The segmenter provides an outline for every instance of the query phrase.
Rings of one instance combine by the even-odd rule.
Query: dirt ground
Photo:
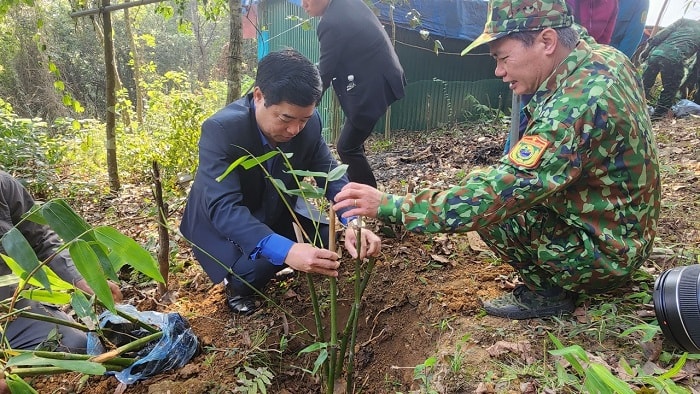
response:
[[[700,225],[697,212],[700,205],[700,120],[692,118],[654,122],[663,169],[663,208],[655,254],[643,268],[647,276],[618,291],[583,301],[573,317],[511,321],[483,315],[480,300],[502,295],[517,280],[509,266],[498,260],[472,235],[418,235],[371,221],[373,228],[383,236],[384,246],[362,300],[356,351],[355,391],[369,393],[424,392],[449,393],[522,393],[551,392],[552,382],[529,365],[553,371],[555,363],[545,350],[553,348],[546,334],[552,332],[566,344],[577,343],[615,368],[620,358],[662,368],[658,356],[669,347],[658,333],[654,341],[643,343],[636,337],[619,338],[623,322],[612,321],[602,330],[606,300],[626,300],[626,295],[653,287],[653,277],[669,267],[700,262]],[[320,382],[306,371],[312,369],[316,353],[299,355],[299,351],[314,341],[306,331],[315,333],[307,283],[304,274],[271,283],[267,290],[268,305],[248,318],[231,314],[225,305],[222,285],[213,285],[193,259],[187,244],[178,239],[172,266],[168,300],[156,299],[152,288],[138,288],[125,284],[126,299],[143,310],[178,312],[188,320],[201,343],[201,352],[186,366],[128,386],[120,385],[114,377],[92,377],[84,381],[74,374],[35,379],[34,386],[41,393],[231,393],[244,382],[238,377],[244,365],[254,368],[265,367],[275,375],[267,393],[321,393]],[[377,136],[369,142],[370,155],[381,188],[391,192],[404,192],[427,186],[438,188],[457,183],[469,170],[495,162],[500,157],[505,126],[499,122],[492,125],[472,126],[430,133],[397,133],[388,141]],[[150,194],[149,187],[130,187],[109,203],[118,220],[116,227],[144,243],[155,237],[154,226],[144,218]],[[343,324],[351,303],[354,262],[345,256],[339,283],[340,316]],[[641,322],[654,322],[653,306],[648,299],[642,302],[620,301],[616,316],[633,316]],[[698,368],[694,361],[688,361],[680,384],[698,390]],[[321,300],[328,297],[327,279],[314,277]],[[174,205],[169,224],[176,229],[182,204]],[[413,372],[416,366],[424,363],[429,366],[423,374]],[[105,220],[97,216],[87,221]]]

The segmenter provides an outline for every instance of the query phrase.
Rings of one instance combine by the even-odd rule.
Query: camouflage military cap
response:
[[[487,20],[484,28],[484,32],[466,48],[462,51],[462,55],[481,45],[515,32],[536,31],[548,28],[567,27],[573,25],[573,18],[568,9],[565,0],[489,0]]]

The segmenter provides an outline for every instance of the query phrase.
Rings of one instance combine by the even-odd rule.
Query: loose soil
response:
[[[510,290],[518,279],[508,265],[495,259],[475,235],[469,234],[413,234],[396,227],[370,221],[372,228],[382,235],[384,246],[363,297],[355,351],[356,363],[353,384],[357,392],[372,393],[418,392],[457,393],[504,393],[573,392],[556,384],[556,365],[565,366],[546,351],[554,348],[546,333],[552,333],[566,345],[579,344],[621,377],[620,360],[647,368],[670,368],[658,359],[662,352],[680,353],[664,341],[660,333],[650,342],[641,342],[641,335],[620,336],[622,330],[643,322],[654,323],[653,306],[649,297],[633,298],[630,294],[650,294],[654,277],[670,267],[700,262],[700,226],[697,212],[700,205],[700,120],[693,118],[666,120],[654,122],[663,169],[663,207],[655,253],[643,268],[638,279],[615,292],[584,300],[572,317],[512,321],[483,315],[480,300],[496,297]],[[320,393],[319,379],[309,374],[317,353],[299,355],[299,351],[315,341],[307,332],[316,333],[306,279],[302,274],[271,283],[266,290],[268,305],[248,318],[231,314],[225,305],[222,285],[212,284],[191,255],[188,245],[175,238],[168,297],[157,298],[153,286],[139,287],[125,274],[124,291],[128,301],[142,310],[178,312],[188,320],[201,343],[201,351],[186,366],[128,386],[120,385],[114,377],[91,377],[85,381],[73,374],[34,379],[33,385],[39,392],[118,393],[233,393],[243,382],[238,375],[244,365],[254,368],[266,368],[274,374],[268,393]],[[505,125],[498,123],[488,125],[462,126],[434,132],[398,132],[388,140],[375,136],[368,143],[368,151],[381,188],[390,192],[403,193],[424,187],[442,188],[456,183],[473,168],[494,163],[501,155]],[[152,210],[149,187],[126,186],[119,197],[77,207],[91,224],[109,223],[143,243],[151,245],[157,231],[147,212]],[[345,255],[339,282],[340,315],[343,323],[352,300],[353,261]],[[688,388],[700,389],[697,362],[688,361],[678,382]],[[327,278],[313,277],[321,300],[328,299]],[[174,204],[168,223],[177,228],[184,198]],[[433,356],[436,364],[417,374],[414,367],[431,361]],[[321,304],[327,315],[327,302]]]

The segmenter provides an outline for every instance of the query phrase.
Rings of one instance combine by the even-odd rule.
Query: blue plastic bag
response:
[[[671,107],[671,109],[676,117],[682,117],[690,115],[700,115],[700,105],[690,100],[682,99],[675,105]]]
[[[132,305],[123,304],[115,307],[121,312],[147,324],[158,327],[164,334],[157,342],[151,344],[137,353],[137,361],[120,372],[108,371],[107,375],[113,375],[121,382],[125,384],[131,384],[166,371],[184,366],[198,352],[198,340],[186,320],[179,313],[163,313],[151,311],[140,312]],[[122,328],[133,324],[122,317],[106,311],[99,316],[100,328],[122,325]],[[88,337],[88,354],[100,354],[105,350],[93,332]],[[142,337],[149,334],[145,329],[136,327],[129,333],[129,337]]]

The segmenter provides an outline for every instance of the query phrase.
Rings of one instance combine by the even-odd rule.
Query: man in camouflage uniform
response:
[[[655,108],[654,117],[659,118],[665,115],[675,102],[677,93],[685,74],[685,62],[700,51],[700,21],[685,19],[680,19],[675,22],[648,40],[648,46],[642,54],[642,58],[649,57],[646,61],[646,68],[643,74],[643,80],[646,97],[649,97],[651,90],[655,83],[657,75],[661,72],[662,89]]]
[[[516,94],[535,93],[526,108],[529,120],[524,136],[496,165],[471,172],[461,184],[442,191],[428,189],[404,196],[383,193],[368,186],[350,183],[335,197],[334,209],[351,208],[343,215],[363,215],[400,223],[414,232],[461,232],[476,230],[495,253],[517,270],[524,283],[503,297],[484,302],[486,313],[518,320],[572,312],[578,293],[601,293],[624,284],[651,252],[659,211],[660,187],[656,148],[644,102],[642,83],[626,56],[614,48],[579,39],[564,0],[490,0],[485,32],[464,51],[488,42],[496,64],[495,72]]]

